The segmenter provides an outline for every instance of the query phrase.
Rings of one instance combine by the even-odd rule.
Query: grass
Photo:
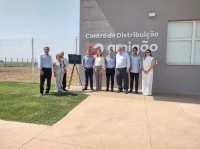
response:
[[[0,82],[0,119],[7,120],[23,122],[30,123],[40,124],[51,125],[55,123],[62,118],[87,97],[87,95],[80,93],[56,93],[52,92],[51,91],[49,95],[39,96],[38,97],[39,88],[39,84],[23,83],[4,82]],[[54,86],[52,86],[52,90],[54,90]]]

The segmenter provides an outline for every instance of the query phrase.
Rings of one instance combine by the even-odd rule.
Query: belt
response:
[[[94,69],[92,67],[90,68],[86,68],[85,66],[85,69]]]
[[[118,69],[128,69],[126,67],[124,68],[115,68]]]

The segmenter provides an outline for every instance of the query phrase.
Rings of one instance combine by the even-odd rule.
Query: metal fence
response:
[[[31,66],[32,64],[32,59],[28,58],[18,58],[12,57],[9,59],[6,57],[0,57],[0,67],[24,67]],[[34,59],[34,65],[37,65],[37,59]]]
[[[37,68],[38,57],[42,52],[43,54],[43,48],[47,46],[50,47],[50,53],[52,56],[54,60],[56,55],[61,50],[65,52],[65,57],[67,58],[69,53],[70,54],[78,54],[78,47],[79,41],[77,37],[73,37],[75,38],[65,38],[47,39],[29,38],[31,39],[26,38],[22,39],[0,39],[0,82],[2,81],[6,81],[23,82],[21,81],[30,82],[39,82],[39,72]],[[70,64],[67,71],[70,72],[72,67]],[[71,73],[68,73],[68,78],[70,74]]]

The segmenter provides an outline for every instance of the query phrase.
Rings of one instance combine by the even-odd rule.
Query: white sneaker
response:
[[[39,97],[44,95],[41,93],[40,92],[38,96],[39,96]]]

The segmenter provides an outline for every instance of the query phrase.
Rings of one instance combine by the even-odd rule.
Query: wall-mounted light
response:
[[[156,17],[156,13],[154,12],[150,12],[149,15],[150,18],[152,18]]]

